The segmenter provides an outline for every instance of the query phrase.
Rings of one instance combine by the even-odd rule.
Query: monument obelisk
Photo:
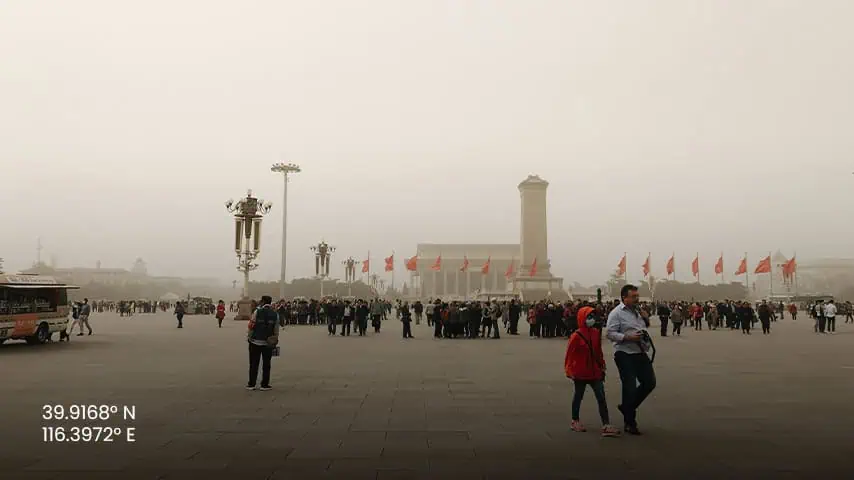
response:
[[[520,247],[520,267],[517,272],[516,279],[520,289],[542,291],[539,295],[545,296],[549,292],[562,290],[562,279],[553,276],[550,270],[550,263],[548,253],[547,205],[547,190],[550,183],[536,175],[530,175],[518,185],[521,198]],[[536,261],[536,271],[532,273],[533,262]]]

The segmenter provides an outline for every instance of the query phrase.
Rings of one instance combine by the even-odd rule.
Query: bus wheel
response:
[[[43,344],[48,342],[51,336],[48,325],[43,322],[39,327],[35,335],[26,338],[27,344]]]

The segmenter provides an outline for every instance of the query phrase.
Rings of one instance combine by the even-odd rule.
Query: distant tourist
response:
[[[823,313],[824,319],[826,326],[826,331],[830,333],[835,333],[835,318],[837,314],[837,308],[833,300],[834,299],[830,299],[823,309]]]
[[[255,310],[253,318],[249,323],[248,329],[249,359],[249,380],[246,387],[247,390],[255,390],[259,366],[263,359],[261,385],[259,390],[266,391],[273,389],[270,383],[271,363],[274,348],[278,345],[279,325],[278,315],[271,305],[273,299],[266,295],[261,297],[259,307]]]
[[[648,334],[645,330],[647,320],[645,311],[638,308],[639,294],[636,286],[629,284],[621,288],[621,303],[608,316],[606,332],[608,339],[612,341],[615,351],[615,362],[618,368],[622,384],[622,401],[618,408],[624,416],[625,426],[624,430],[631,435],[641,435],[637,422],[637,409],[656,387],[656,378],[652,363],[646,352],[648,348]]]
[[[772,306],[767,304],[767,303],[764,299],[759,307],[757,313],[761,323],[763,334],[770,334],[770,323],[772,319],[775,315],[772,310]]]
[[[408,305],[405,301],[400,310],[400,319],[403,325],[403,338],[414,338],[411,331],[412,314]]]
[[[83,303],[80,307],[79,315],[80,331],[79,336],[83,336],[83,326],[85,325],[88,330],[88,335],[92,335],[93,331],[89,323],[89,318],[91,311],[91,307],[88,302],[88,298],[84,298]]]
[[[78,326],[82,336],[82,326],[80,323],[79,316],[81,304],[80,302],[74,302],[72,305],[72,309],[71,314],[72,318],[72,322],[67,334],[70,335],[72,334],[75,326]]]
[[[570,337],[564,361],[565,375],[573,381],[574,391],[571,408],[572,419],[571,430],[584,433],[586,429],[580,420],[580,408],[586,388],[589,385],[593,391],[597,402],[602,426],[601,435],[608,437],[615,437],[620,435],[620,431],[614,427],[610,425],[609,414],[605,395],[604,382],[606,366],[601,340],[601,322],[597,317],[594,308],[587,306],[580,308],[577,315],[578,327]]]
[[[185,314],[185,309],[181,301],[177,301],[175,307],[174,314],[176,316],[178,323],[177,328],[183,328],[183,324],[182,321]]]
[[[223,300],[219,300],[216,309],[216,317],[218,321],[218,325],[220,329],[222,326],[223,319],[225,318],[225,304]]]

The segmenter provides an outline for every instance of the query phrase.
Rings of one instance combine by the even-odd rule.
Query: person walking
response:
[[[835,318],[838,312],[837,308],[833,300],[834,299],[830,299],[824,307],[822,311],[826,328],[827,333],[835,333]]]
[[[825,319],[824,310],[825,306],[822,300],[817,300],[814,307],[815,319],[815,324],[814,328],[816,333],[825,333]]]
[[[219,300],[216,309],[216,316],[218,323],[218,327],[222,329],[222,323],[225,316],[225,304],[223,300]]]
[[[346,301],[343,307],[342,326],[341,332],[341,336],[345,336],[345,330],[346,332],[346,336],[350,336],[351,330],[351,324],[353,320],[355,312],[349,301]]]
[[[92,336],[93,331],[89,322],[89,318],[91,311],[91,306],[89,305],[88,298],[84,298],[83,302],[79,310],[79,314],[80,332],[77,336],[83,336],[83,326],[87,326],[86,327],[88,331],[88,335]]]
[[[368,306],[364,300],[359,300],[358,304],[356,308],[356,316],[357,328],[359,336],[365,336],[367,327],[367,321],[370,314],[370,310]]]
[[[657,315],[659,318],[661,330],[661,336],[666,338],[668,329],[668,325],[672,311],[671,310],[666,303],[663,302],[658,305],[657,311]]]
[[[177,328],[183,328],[183,318],[185,314],[185,309],[182,302],[178,301],[175,306],[174,313],[176,316],[178,323]]]
[[[424,307],[420,300],[416,300],[413,306],[413,310],[415,314],[415,324],[420,326],[423,315]]]
[[[770,326],[771,320],[775,313],[772,310],[773,306],[768,304],[764,299],[758,309],[758,316],[761,323],[763,334],[770,334]]]
[[[580,408],[586,388],[589,385],[593,391],[598,405],[599,413],[602,424],[601,434],[605,437],[615,437],[620,435],[620,431],[614,427],[610,425],[609,415],[605,393],[604,384],[606,365],[602,348],[601,333],[601,323],[592,307],[587,306],[580,308],[577,315],[578,327],[570,336],[564,361],[565,376],[573,381],[574,391],[571,408],[572,421],[571,429],[576,432],[585,432],[586,429],[580,420]]]
[[[72,305],[72,312],[71,310],[72,322],[70,327],[67,332],[67,336],[70,336],[73,332],[75,326],[78,326],[82,336],[82,325],[80,324],[79,315],[81,304],[80,302],[74,302]]]
[[[273,389],[270,383],[271,363],[274,348],[278,345],[279,325],[278,313],[271,307],[272,300],[271,296],[263,296],[248,326],[249,378],[246,388],[248,390],[255,390],[258,375],[259,365],[261,366],[262,374],[260,390],[267,391]]]
[[[440,300],[436,299],[433,305],[432,314],[432,319],[431,321],[434,328],[434,338],[442,338],[442,305]]]
[[[644,401],[656,387],[656,378],[652,363],[646,352],[649,348],[648,335],[646,331],[647,313],[638,307],[639,295],[637,286],[627,284],[621,288],[621,303],[609,313],[606,327],[607,337],[613,344],[615,351],[614,358],[619,372],[622,385],[622,399],[618,409],[624,416],[624,432],[634,435],[642,435],[637,424],[637,410]]]
[[[681,328],[684,320],[684,316],[680,305],[675,304],[671,312],[672,334],[681,337]]]
[[[400,308],[400,320],[403,325],[403,329],[402,333],[404,339],[409,338],[414,338],[411,332],[412,315],[409,308],[408,303],[404,303]]]
[[[370,309],[371,314],[372,326],[376,332],[374,333],[379,333],[381,328],[381,323],[384,307],[378,299],[374,299],[371,304]]]

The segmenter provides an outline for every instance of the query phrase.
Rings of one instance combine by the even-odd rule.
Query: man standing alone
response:
[[[249,324],[248,338],[249,362],[249,380],[246,387],[247,390],[255,390],[259,367],[263,359],[261,386],[260,390],[265,391],[271,390],[270,379],[272,357],[274,347],[278,344],[279,322],[278,314],[271,306],[272,300],[271,296],[262,296],[260,305],[255,312],[254,319]]]
[[[606,329],[606,336],[613,343],[615,350],[615,362],[619,371],[622,387],[622,402],[618,407],[624,417],[626,434],[641,435],[636,419],[637,409],[656,386],[656,379],[652,364],[646,353],[649,346],[646,340],[648,336],[645,331],[647,313],[638,307],[639,294],[636,286],[629,284],[622,287],[621,292],[622,303],[609,313]]]

